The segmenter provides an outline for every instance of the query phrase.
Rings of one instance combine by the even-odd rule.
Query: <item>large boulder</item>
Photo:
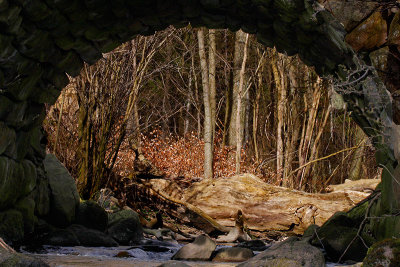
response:
[[[323,226],[319,228],[311,241],[312,245],[323,247],[331,260],[335,262],[340,261],[352,260],[355,261],[362,261],[366,254],[367,250],[364,244],[371,245],[375,241],[364,232],[358,233],[358,229],[361,222],[362,215],[365,211],[362,207],[359,209],[355,209],[348,213],[342,212],[338,212],[327,221]]]
[[[48,218],[49,221],[56,226],[61,227],[65,227],[71,224],[75,218],[75,214],[80,200],[74,179],[71,176],[68,171],[58,160],[53,154],[47,154],[44,163],[45,170],[49,181],[50,191],[50,212]]]
[[[45,245],[62,246],[77,246],[81,245],[78,238],[72,231],[65,229],[55,229],[47,234],[43,241],[44,246]]]
[[[323,6],[333,14],[335,18],[339,20],[345,27],[346,31],[350,31],[355,28],[358,24],[366,18],[375,10],[378,5],[377,1],[352,0],[350,1],[338,0],[318,0]]]
[[[19,198],[24,197],[31,193],[35,187],[37,178],[37,174],[36,169],[34,165],[31,161],[27,160],[23,160],[19,162],[16,161],[7,157],[0,156],[0,211],[11,207]]]
[[[182,247],[172,258],[174,260],[192,260],[205,261],[209,260],[212,254],[216,247],[216,243],[211,239],[208,237],[204,235],[200,235],[195,239],[193,243],[188,244]]]
[[[358,51],[361,50],[370,50],[379,47],[385,43],[387,39],[387,25],[386,21],[382,16],[381,12],[378,11],[372,14],[371,16],[358,26],[350,33],[346,37],[346,42],[350,44],[354,50]]]
[[[24,235],[24,223],[22,214],[19,211],[15,210],[6,210],[8,211],[0,212],[0,238],[3,238],[6,242],[10,244],[19,242],[23,239]]]
[[[81,225],[74,224],[67,228],[70,231],[74,233],[77,237],[79,241],[82,246],[101,247],[113,247],[118,246],[118,243],[109,236],[105,234],[104,233],[93,229],[89,229]]]
[[[25,234],[31,233],[34,231],[34,227],[37,220],[36,216],[34,214],[35,208],[35,204],[34,200],[30,197],[25,197],[27,198],[20,199],[15,205],[15,209],[19,211],[22,214],[23,218],[24,226],[24,230]]]
[[[304,241],[300,241],[295,237],[291,237],[286,240],[282,242],[275,244],[265,251],[260,253],[256,256],[249,260],[237,266],[244,267],[269,266],[293,266],[300,267],[325,267],[325,259],[322,251],[315,247]]]
[[[400,266],[400,239],[386,239],[376,243],[368,250],[368,253],[363,262],[363,266],[365,267],[386,266],[391,267]]]
[[[122,210],[115,213],[109,214],[109,227],[107,231],[109,235],[117,241],[121,245],[128,245],[140,241],[143,237],[143,229],[138,215],[135,211],[128,209]]]
[[[83,225],[88,228],[95,229],[103,232],[106,230],[108,223],[108,215],[106,211],[98,204],[92,200],[87,200],[89,201],[84,201],[80,203],[79,207],[76,214],[76,223]]]

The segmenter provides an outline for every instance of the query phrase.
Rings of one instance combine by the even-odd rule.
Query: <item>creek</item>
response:
[[[106,247],[84,247],[80,246],[70,247],[43,246],[44,250],[39,253],[32,253],[22,250],[23,253],[29,255],[39,258],[47,263],[52,267],[140,267],[155,267],[170,260],[173,255],[184,245],[170,242],[156,242],[151,243],[150,245],[132,246]],[[204,261],[183,261],[192,267],[204,267],[209,266],[232,267],[239,263],[227,263]],[[331,262],[327,262],[326,267],[353,266],[353,265],[336,264]],[[228,246],[218,245],[217,249]]]

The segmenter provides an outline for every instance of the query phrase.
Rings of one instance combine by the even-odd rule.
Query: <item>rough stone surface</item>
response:
[[[172,258],[174,260],[196,260],[205,261],[209,260],[212,254],[216,247],[216,243],[208,237],[204,235],[200,235],[195,239],[193,243],[188,244],[182,247]]]
[[[34,226],[37,220],[36,216],[34,214],[35,208],[35,204],[34,200],[30,197],[26,197],[18,201],[15,205],[15,209],[17,210],[22,214],[24,223],[24,230],[25,234],[30,233],[32,233],[34,229]]]
[[[63,227],[67,226],[72,223],[75,218],[75,213],[80,200],[74,179],[70,175],[67,170],[58,160],[54,155],[48,154],[44,160],[44,164],[51,192],[50,199],[51,206],[50,207],[50,213],[48,217],[51,222],[56,226]]]
[[[17,243],[19,242],[23,239],[24,235],[24,226],[23,217],[21,213],[15,210],[6,210],[8,211],[0,212],[0,238],[2,238],[8,243]]]
[[[388,44],[391,45],[396,45],[400,46],[400,12],[398,12],[394,17],[390,25],[389,29]]]
[[[72,231],[64,229],[59,229],[51,232],[47,234],[45,239],[43,240],[43,244],[47,245],[60,246],[77,246],[81,245],[77,237]]]
[[[318,235],[314,235],[312,242],[313,245],[320,246],[324,248],[332,261],[336,262],[340,259],[342,261],[349,260],[360,261],[365,257],[367,250],[363,242],[364,242],[368,245],[372,245],[374,239],[362,232],[360,237],[357,235],[358,231],[358,227],[361,222],[362,213],[357,216],[350,213],[350,215],[344,212],[338,212],[321,227],[317,231]]]
[[[247,260],[253,257],[254,255],[253,251],[247,248],[235,247],[232,247],[228,248],[224,248],[217,251],[215,256],[212,260],[212,261],[217,262],[242,262]]]
[[[353,0],[349,1],[341,0],[318,0],[325,8],[332,12],[335,18],[345,25],[344,26],[347,31],[351,31],[353,29],[362,21],[367,17],[377,8],[378,4],[376,1]]]
[[[75,234],[79,241],[81,245],[85,246],[98,247],[111,247],[118,246],[118,243],[109,236],[105,234],[104,233],[93,229],[89,229],[81,225],[74,224],[67,228],[69,230]]]
[[[366,267],[387,266],[392,267],[396,266],[400,266],[400,239],[386,239],[376,243],[368,250],[368,253],[363,262],[363,266]]]
[[[25,160],[18,162],[7,157],[0,156],[0,210],[4,209],[13,205],[19,197],[27,196],[34,188],[36,184],[37,175],[36,170],[34,165],[31,161]]]
[[[295,237],[291,237],[286,240],[282,242],[275,244],[265,251],[261,253],[249,260],[237,266],[244,267],[269,266],[288,266],[317,267],[321,267],[325,266],[325,259],[322,251],[306,242],[300,241]]]
[[[42,261],[31,256],[29,256],[14,252],[10,252],[3,250],[0,245],[0,267],[49,267],[49,265]]]
[[[98,204],[95,201],[90,200],[81,202],[77,211],[76,218],[76,223],[84,226],[88,228],[95,229],[103,232],[106,230],[108,223],[108,215],[106,211]]]
[[[346,37],[346,41],[352,46],[355,51],[364,50],[369,50],[378,47],[382,45],[386,42],[387,36],[387,25],[380,12],[376,12],[371,15],[368,19],[361,24],[350,33]]]
[[[134,243],[143,239],[143,230],[138,214],[132,210],[122,210],[115,213],[109,214],[109,227],[107,231],[109,235],[117,241],[121,245],[129,245],[130,243]]]

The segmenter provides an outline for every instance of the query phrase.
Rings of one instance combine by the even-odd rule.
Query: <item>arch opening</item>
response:
[[[256,34],[259,42],[291,55],[298,54],[306,64],[314,66],[319,75],[333,75],[342,81],[339,88],[355,120],[371,138],[377,150],[377,161],[383,168],[381,209],[388,211],[399,208],[398,184],[392,175],[398,168],[400,153],[396,139],[400,136],[398,128],[392,121],[390,96],[374,70],[364,64],[344,41],[345,30],[328,12],[312,0],[186,0],[113,1],[97,0],[75,1],[59,0],[19,1],[3,1],[0,6],[0,176],[3,180],[0,187],[0,211],[13,207],[18,200],[30,194],[34,196],[35,215],[45,216],[50,210],[50,199],[45,197],[48,183],[44,174],[45,142],[41,128],[45,115],[45,104],[53,104],[59,95],[61,89],[69,83],[67,75],[77,76],[84,63],[94,64],[105,53],[138,35],[150,35],[171,25],[182,27],[190,23],[195,27],[241,29],[246,32]]]

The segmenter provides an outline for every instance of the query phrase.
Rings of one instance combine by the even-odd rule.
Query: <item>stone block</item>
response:
[[[71,224],[75,218],[76,210],[78,207],[80,199],[79,196],[74,179],[71,176],[68,171],[58,160],[54,155],[48,154],[44,161],[44,165],[50,188],[50,212],[48,218],[49,222],[59,227],[65,227]]]
[[[19,211],[22,214],[24,226],[24,233],[26,234],[31,233],[34,231],[34,227],[35,223],[37,220],[36,216],[34,215],[35,207],[35,203],[32,197],[28,196],[28,197],[23,198],[16,203],[15,205],[15,209]]]
[[[9,207],[15,203],[18,198],[25,196],[32,192],[36,184],[37,175],[35,166],[31,161],[25,160],[21,162],[17,162],[9,158],[0,156],[0,209],[3,209]]]
[[[19,211],[11,209],[6,211],[0,212],[0,237],[4,239],[7,243],[11,244],[19,242],[23,239],[24,235],[24,228],[23,217],[21,213]],[[11,265],[3,265],[6,266],[13,266]]]
[[[23,2],[23,9],[24,15],[32,21],[36,22],[41,20],[45,18],[51,14],[52,10],[49,9],[46,4],[41,1],[29,0],[27,0]]]
[[[73,76],[77,76],[83,66],[83,62],[79,55],[74,51],[69,51],[64,58],[57,66],[59,69],[64,71],[70,75]]]
[[[0,155],[4,153],[12,144],[16,142],[16,134],[14,130],[6,126],[6,125],[4,122],[0,121]]]

